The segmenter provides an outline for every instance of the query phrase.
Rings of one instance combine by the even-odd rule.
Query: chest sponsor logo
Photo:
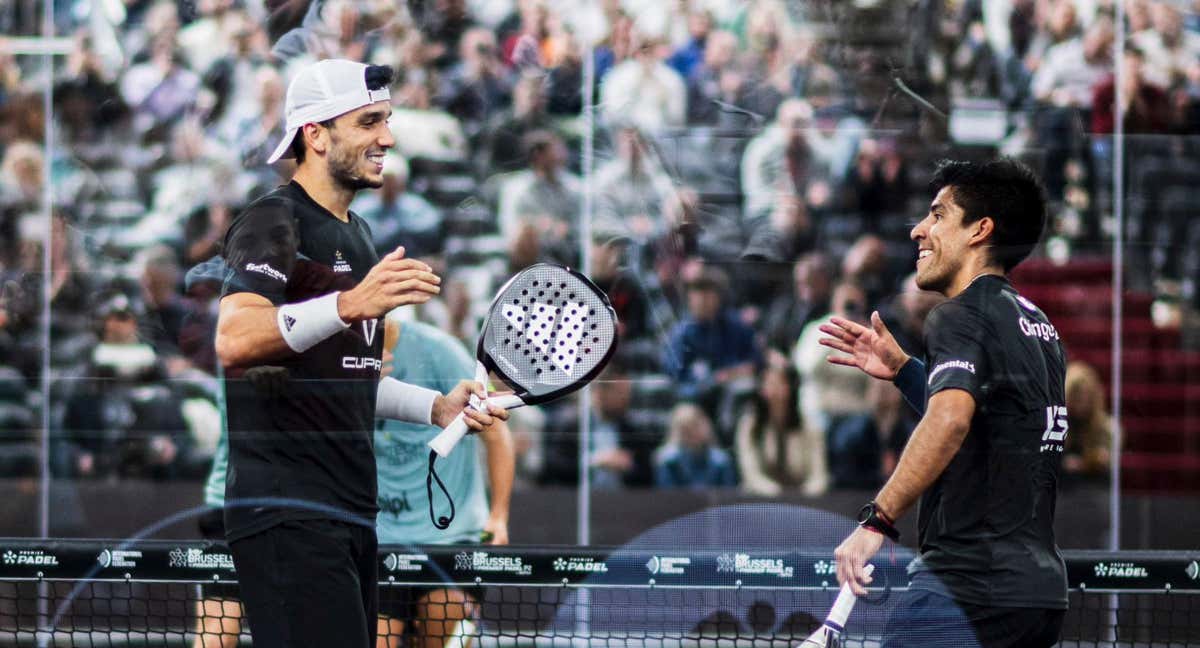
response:
[[[685,573],[684,567],[689,566],[691,562],[690,557],[666,557],[652,556],[645,565],[651,574],[680,575]]]
[[[340,250],[335,250],[335,257],[333,265],[333,271],[337,273],[348,273],[352,271],[351,267],[344,257]]]
[[[97,561],[101,568],[137,568],[137,561],[141,559],[143,555],[141,551],[119,550],[104,549],[97,557]]]
[[[168,555],[169,567],[193,569],[218,569],[228,571],[234,571],[234,566],[232,555],[225,553],[207,553],[203,550],[198,548],[177,548],[171,550]]]
[[[486,552],[476,551],[474,552],[461,552],[455,556],[455,570],[498,573],[508,573],[521,576],[529,576],[532,572],[532,566],[524,563],[522,558],[514,556],[493,556]]]
[[[361,323],[364,340],[368,346],[372,346],[376,335],[379,320],[377,319],[363,320]]]
[[[1024,317],[1020,317],[1018,323],[1021,330],[1024,335],[1041,339],[1048,342],[1060,339],[1059,335],[1053,325],[1046,323],[1030,320]]]
[[[286,275],[264,262],[259,264],[251,263],[247,263],[245,267],[245,271],[260,273],[282,282],[286,283],[287,279]]]
[[[1148,573],[1145,567],[1139,566],[1131,562],[1099,562],[1094,567],[1094,572],[1097,577],[1104,578],[1144,578],[1148,577]]]
[[[559,572],[594,573],[605,573],[609,572],[607,564],[603,561],[597,560],[591,557],[558,557],[552,563],[554,571]]]
[[[401,492],[398,496],[394,497],[379,495],[377,501],[381,513],[397,516],[403,513],[411,512],[413,510],[406,492]]]
[[[423,570],[423,564],[429,561],[429,556],[425,554],[390,553],[385,556],[384,563],[384,567],[390,572],[419,572]]]
[[[1063,452],[1065,445],[1065,438],[1069,430],[1066,406],[1046,406],[1046,428],[1042,437],[1041,452]]]
[[[961,360],[950,360],[939,364],[929,373],[929,383],[931,386],[934,377],[945,370],[954,369],[966,370],[972,374],[976,374],[976,369],[973,363]]]
[[[730,554],[726,553],[717,556],[717,571],[721,572],[751,575],[774,575],[780,578],[792,578],[794,567],[785,565],[783,559],[771,558],[754,558],[748,554],[740,553]]]
[[[50,566],[58,566],[59,562],[56,556],[40,549],[20,549],[16,550],[8,550],[3,553],[2,557],[4,565]]]

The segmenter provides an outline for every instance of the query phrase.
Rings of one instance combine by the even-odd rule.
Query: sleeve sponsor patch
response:
[[[976,369],[974,363],[962,360],[949,360],[936,365],[929,374],[928,383],[932,384],[934,377],[943,371],[950,369],[959,369],[968,371],[972,374],[976,374]]]

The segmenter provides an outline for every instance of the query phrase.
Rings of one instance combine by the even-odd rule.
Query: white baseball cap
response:
[[[369,66],[363,63],[341,59],[329,59],[316,62],[300,69],[289,85],[285,100],[286,133],[266,163],[271,164],[282,158],[292,158],[290,146],[296,134],[305,124],[325,121],[378,101],[390,100],[390,92],[386,86],[376,90],[369,90],[366,80],[366,71]]]

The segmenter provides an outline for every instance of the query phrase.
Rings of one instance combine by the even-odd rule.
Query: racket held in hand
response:
[[[594,283],[577,271],[555,264],[539,263],[519,272],[501,287],[491,303],[477,344],[475,379],[487,387],[491,373],[512,389],[512,393],[482,400],[472,397],[471,406],[482,410],[490,403],[507,409],[547,403],[574,392],[595,378],[604,368],[614,353],[618,344],[617,318],[607,296]],[[452,498],[449,517],[434,517],[431,486],[435,480],[449,499],[449,495],[434,469],[435,458],[448,456],[468,431],[464,415],[460,415],[428,444],[431,449],[427,481],[431,519],[436,527],[446,529],[455,516]]]
[[[797,648],[836,648],[842,645],[842,636],[846,622],[855,604],[857,599],[848,582],[842,586],[836,599],[826,619],[820,627],[799,644]],[[864,567],[864,573],[869,576],[874,571],[874,566],[869,564]]]

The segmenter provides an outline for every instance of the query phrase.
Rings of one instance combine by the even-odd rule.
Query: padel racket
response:
[[[839,648],[842,644],[842,636],[845,624],[855,604],[857,598],[848,583],[843,585],[824,623],[804,640],[797,648]],[[864,568],[865,575],[870,575],[874,569],[873,565],[868,564]]]
[[[607,296],[584,275],[563,266],[539,263],[519,272],[501,287],[490,306],[476,348],[476,380],[486,386],[492,373],[514,391],[486,401],[507,409],[550,402],[577,390],[599,374],[615,352],[618,341],[617,318]],[[427,478],[427,491],[430,497],[430,516],[436,528],[447,529],[454,516],[453,502],[434,469],[435,458],[447,456],[469,430],[461,414],[430,442],[429,471]],[[450,501],[450,516],[434,517],[431,486],[435,480]],[[482,410],[487,404],[472,397],[471,406]]]

